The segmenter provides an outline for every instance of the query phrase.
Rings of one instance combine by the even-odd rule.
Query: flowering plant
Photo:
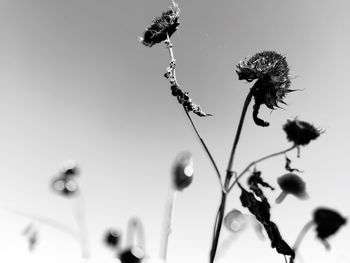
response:
[[[155,19],[152,25],[148,27],[141,38],[141,42],[147,46],[152,46],[163,41],[170,53],[170,64],[164,76],[170,81],[171,92],[178,100],[182,106],[202,146],[209,158],[213,166],[221,187],[221,200],[215,220],[211,249],[208,262],[213,263],[216,257],[220,237],[221,229],[223,223],[229,230],[234,232],[244,228],[246,218],[240,211],[235,209],[225,216],[227,196],[236,184],[241,192],[240,200],[243,207],[247,208],[257,221],[265,230],[273,248],[279,253],[290,258],[290,262],[294,261],[297,248],[301,238],[299,237],[294,246],[290,246],[283,238],[276,223],[271,220],[271,206],[262,189],[267,188],[274,190],[261,176],[262,172],[256,169],[259,162],[281,155],[286,155],[286,169],[289,173],[277,179],[282,192],[275,202],[280,203],[288,193],[305,200],[307,196],[305,182],[294,172],[301,172],[296,168],[291,168],[291,161],[286,154],[293,150],[298,150],[298,156],[301,148],[320,136],[323,131],[307,122],[296,119],[287,121],[283,128],[286,133],[288,141],[293,142],[292,146],[285,150],[267,155],[252,162],[240,173],[234,169],[234,159],[242,130],[245,117],[250,102],[254,98],[253,115],[253,120],[257,126],[268,127],[269,123],[258,117],[260,106],[264,105],[270,109],[279,108],[280,103],[285,104],[284,99],[288,93],[292,92],[288,66],[286,57],[274,51],[263,51],[247,57],[239,62],[236,67],[236,71],[239,80],[245,80],[249,82],[255,82],[247,94],[241,114],[230,155],[225,177],[222,176],[211,153],[200,134],[190,114],[192,112],[201,117],[212,116],[203,112],[199,106],[193,103],[187,92],[183,92],[180,88],[175,73],[176,61],[174,57],[173,47],[170,38],[178,27],[179,13],[178,5],[173,2],[173,8],[163,13],[161,17]],[[334,233],[347,221],[336,212],[332,213],[327,210],[316,210],[313,222],[317,224],[318,237],[323,241],[330,235]],[[248,189],[244,188],[241,178],[249,172],[251,168],[255,168],[248,180]],[[329,216],[335,223],[324,224]],[[166,261],[166,257],[162,258]]]

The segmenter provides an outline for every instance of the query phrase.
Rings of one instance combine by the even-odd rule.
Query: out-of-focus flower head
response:
[[[52,185],[53,190],[59,194],[60,194],[66,197],[70,197],[75,196],[78,192],[78,186],[75,180],[73,179],[68,178],[60,176],[59,177],[53,180]]]
[[[313,218],[313,220],[316,225],[316,228],[317,236],[326,246],[326,248],[329,248],[329,245],[326,240],[328,237],[334,234],[338,231],[340,227],[346,224],[347,220],[341,215],[338,212],[331,209],[325,208],[319,208],[314,211]]]
[[[304,181],[297,175],[293,173],[288,173],[278,178],[277,181],[282,191],[280,195],[276,198],[276,203],[281,203],[288,194],[292,194],[300,199],[307,199],[308,195],[306,191],[306,185]]]
[[[247,222],[247,216],[243,214],[243,213],[236,209],[233,209],[225,216],[224,221],[224,226],[231,232],[239,232],[246,228]]]
[[[192,156],[190,152],[181,152],[177,157],[172,168],[173,184],[176,190],[181,191],[186,188],[192,183],[193,179],[193,173],[194,173]]]
[[[113,248],[119,247],[121,242],[121,232],[118,230],[112,228],[106,231],[104,239],[106,245]]]
[[[23,231],[22,235],[26,236],[28,243],[28,247],[29,251],[33,251],[36,247],[38,242],[38,237],[39,235],[37,227],[32,223],[28,224]]]
[[[174,7],[173,7],[166,11],[162,13],[161,17],[156,17],[153,21],[151,25],[147,27],[144,33],[142,38],[141,36],[138,40],[146,46],[151,47],[156,44],[162,42],[166,40],[169,35],[170,38],[176,30],[179,25],[179,18],[180,10],[177,4],[174,3]]]
[[[75,178],[78,174],[79,176],[80,170],[78,166],[75,161],[69,160],[67,160],[61,164],[61,166],[59,170],[59,174],[52,182],[52,187],[54,191],[66,197],[70,197],[76,195],[78,192],[78,185],[75,179]]]
[[[141,263],[144,257],[145,257],[145,253],[144,250],[137,246],[133,246],[130,248],[128,248],[123,251],[119,254],[119,258],[121,262],[122,263]]]
[[[61,172],[62,176],[69,177],[74,177],[80,174],[80,170],[77,164],[74,160],[67,160],[62,163],[60,169],[60,174]]]
[[[253,215],[249,214],[244,214],[240,211],[238,209],[234,209],[225,215],[223,223],[227,230],[229,230],[231,233],[236,234],[242,231],[247,228],[248,225],[252,226],[258,237],[262,240],[265,238],[263,232],[263,227],[262,225]]]
[[[311,124],[307,122],[303,121],[301,121],[295,118],[294,120],[287,120],[287,124],[284,124],[283,128],[287,135],[287,139],[291,142],[298,146],[306,145],[312,140],[314,140],[319,137],[322,132],[324,131],[320,130],[322,129],[316,128]]]
[[[268,126],[270,123],[261,120],[258,116],[260,105],[264,104],[269,108],[273,110],[275,107],[279,107],[277,103],[281,103],[285,104],[283,100],[287,93],[294,91],[289,89],[290,85],[289,70],[285,57],[273,51],[264,51],[248,57],[238,63],[236,71],[240,80],[246,80],[249,82],[258,79],[255,85],[253,94],[255,101],[253,116],[255,123],[260,126]]]

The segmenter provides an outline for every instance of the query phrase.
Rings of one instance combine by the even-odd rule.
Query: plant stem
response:
[[[243,125],[245,116],[249,105],[251,100],[253,96],[253,92],[257,84],[257,81],[250,90],[245,100],[242,111],[240,119],[236,133],[234,141],[229,160],[224,186],[224,188],[222,192],[221,201],[217,215],[218,219],[217,223],[214,227],[214,232],[212,246],[210,254],[210,263],[213,263],[215,258],[216,253],[222,225],[222,222],[224,217],[226,202],[228,191],[227,192],[232,176],[234,173],[232,169],[233,167],[233,163],[236,150],[239,140]]]
[[[249,171],[251,167],[256,165],[257,164],[270,158],[275,157],[280,155],[285,154],[290,151],[298,147],[296,146],[298,145],[293,145],[293,146],[281,151],[271,154],[265,156],[259,159],[252,162],[237,176],[235,180],[230,187],[229,186],[228,192],[230,192],[234,186],[245,173]]]
[[[257,81],[250,90],[245,100],[241,115],[239,123],[235,137],[229,160],[227,169],[226,180],[227,178],[228,173],[232,173],[233,163],[235,154],[239,140],[243,125],[245,116],[249,105],[251,100],[253,96],[253,92],[256,86]]]
[[[225,209],[227,196],[227,192],[222,190],[221,201],[217,214],[216,219],[216,223],[214,226],[213,238],[212,243],[212,247],[210,253],[210,263],[213,263],[214,261],[218,245],[219,238],[220,236],[221,228],[224,216]]]
[[[160,258],[164,260],[162,261],[165,263],[167,260],[167,254],[169,239],[170,235],[172,231],[172,224],[175,210],[175,206],[177,193],[178,191],[172,188],[172,192],[167,204],[166,206],[163,235],[161,243]]]
[[[133,217],[129,219],[127,228],[126,245],[127,247],[131,247],[135,246],[135,237],[137,234],[137,246],[143,250],[144,252],[146,251],[146,247],[144,231],[142,222],[141,221],[138,217]]]
[[[218,168],[213,157],[212,156],[209,150],[204,141],[200,135],[198,130],[191,117],[189,113],[185,107],[183,107],[186,114],[196,134],[202,145],[210,160],[215,170],[219,180],[221,187],[222,190],[224,190],[224,186],[222,182],[221,176]]]
[[[79,228],[80,234],[81,249],[82,257],[85,258],[89,258],[90,256],[89,242],[88,235],[88,231],[87,227],[86,222],[85,208],[81,193],[78,195],[77,200],[75,211],[75,216],[77,224]]]
[[[296,253],[296,252],[300,245],[303,239],[308,231],[309,230],[314,226],[314,221],[312,220],[307,223],[306,224],[302,229],[297,237],[297,238],[293,246],[293,249],[295,253]]]
[[[79,240],[79,232],[74,229],[62,223],[50,218],[34,215],[19,211],[9,208],[4,207],[0,207],[1,209],[10,213],[30,219],[34,221],[40,222],[42,224],[51,227],[56,230],[58,231],[66,234],[77,240]]]
[[[216,173],[222,190],[224,190],[224,187],[222,182],[221,175],[213,157],[210,152],[204,141],[200,135],[198,129],[192,119],[189,113],[184,105],[183,104],[183,108],[195,132],[201,144],[209,158],[214,168]],[[170,64],[172,65],[170,66],[172,73],[172,77],[176,84],[177,85],[178,85],[177,78],[176,80],[175,64],[176,62],[173,51],[173,46],[170,40],[169,36],[167,36],[167,40],[165,40],[165,44],[167,49],[168,49],[171,61]]]

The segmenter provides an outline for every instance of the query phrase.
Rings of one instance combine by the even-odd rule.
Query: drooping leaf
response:
[[[295,257],[295,253],[293,250],[283,239],[276,224],[270,220],[271,215],[270,212],[270,205],[265,197],[260,201],[255,198],[254,194],[245,190],[238,182],[238,185],[241,189],[241,194],[240,198],[242,205],[248,209],[264,227],[266,231],[271,242],[271,247],[276,249],[277,252],[281,254],[291,256],[291,263]]]

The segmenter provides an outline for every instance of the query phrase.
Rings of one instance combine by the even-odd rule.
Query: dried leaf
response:
[[[274,189],[271,185],[264,181],[261,177],[261,172],[259,171],[254,171],[250,177],[248,179],[248,184],[250,188],[254,193],[257,196],[262,200],[267,202],[267,200],[262,190],[259,186],[260,186],[272,189],[270,190],[274,190]]]
[[[289,165],[291,165],[291,161],[286,155],[286,160],[285,169],[290,172],[299,172],[301,173],[302,171],[296,168],[293,168]]]
[[[254,214],[257,219],[264,227],[271,241],[271,247],[276,249],[278,253],[291,256],[291,262],[293,258],[294,260],[295,253],[290,247],[282,238],[279,231],[277,226],[274,222],[270,221],[270,205],[265,197],[262,201],[256,199],[253,193],[246,191],[238,182],[238,184],[241,189],[241,194],[240,198],[241,202],[244,207],[248,208],[251,213]]]

